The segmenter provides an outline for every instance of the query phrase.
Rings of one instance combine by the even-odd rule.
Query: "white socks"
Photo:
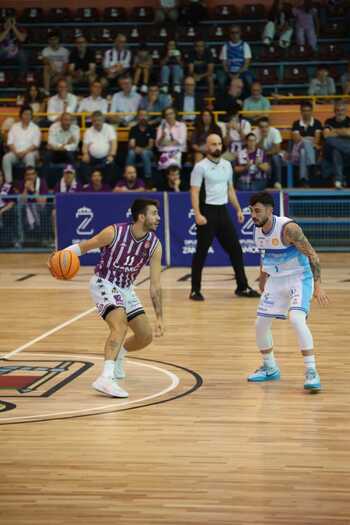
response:
[[[273,351],[271,351],[271,352],[263,354],[262,354],[264,365],[267,368],[277,368],[277,365],[275,360]]]
[[[114,366],[115,362],[112,360],[105,360],[104,362],[104,366],[102,374],[103,377],[111,379],[114,375]]]
[[[114,362],[114,366],[115,372],[117,367],[117,366],[120,361],[123,361],[124,358],[127,353],[127,351],[124,346],[121,346],[117,359]]]
[[[312,356],[304,356],[304,362],[306,371],[309,369],[316,369],[316,366],[315,355],[310,355]]]

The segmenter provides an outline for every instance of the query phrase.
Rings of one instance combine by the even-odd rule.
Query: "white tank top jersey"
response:
[[[280,217],[273,215],[273,222],[271,230],[265,234],[260,227],[254,227],[253,237],[256,245],[262,252],[262,270],[273,277],[283,277],[291,275],[312,275],[311,269],[308,257],[300,252],[294,245],[285,245],[283,242],[283,235],[284,227],[288,224],[295,221],[287,217]]]

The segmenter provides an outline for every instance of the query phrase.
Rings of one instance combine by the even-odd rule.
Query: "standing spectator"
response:
[[[267,155],[262,149],[257,146],[257,140],[254,133],[249,133],[247,137],[247,147],[241,150],[238,154],[237,164],[235,166],[234,170],[237,176],[236,189],[243,191],[263,191],[267,186],[267,178],[270,167],[267,161]]]
[[[134,78],[133,80],[134,86],[139,86],[140,82],[142,84],[140,89],[141,93],[147,93],[149,81],[153,63],[152,56],[148,47],[147,44],[142,44],[139,48],[136,54],[134,61]]]
[[[69,58],[69,52],[67,49],[60,45],[60,35],[56,32],[51,32],[48,36],[48,46],[44,48],[42,52],[43,64],[44,64],[43,73],[44,88],[47,95],[49,94],[51,86],[57,83],[58,80],[67,73]]]
[[[196,93],[196,83],[194,77],[189,76],[184,79],[184,92],[177,94],[174,98],[174,106],[178,112],[184,113],[186,114],[182,116],[182,120],[189,122],[193,122],[196,118],[196,113],[202,110],[203,102],[203,97]]]
[[[148,94],[142,98],[140,103],[139,108],[145,110],[149,115],[149,124],[153,126],[159,125],[161,121],[161,115],[165,108],[171,106],[171,99],[170,95],[166,94],[161,94],[160,91],[159,86],[155,84],[151,84],[149,88]],[[150,113],[159,113],[159,115],[153,115]]]
[[[335,83],[333,78],[329,76],[329,72],[327,68],[322,66],[317,69],[316,78],[312,79],[309,86],[308,93],[311,96],[328,96],[336,94],[336,88]]]
[[[292,39],[294,22],[291,7],[287,4],[282,3],[282,0],[274,0],[269,16],[268,21],[264,28],[262,38],[264,44],[269,46],[272,44],[276,34],[278,38],[278,43],[281,48],[289,48],[291,44]]]
[[[241,110],[243,103],[243,81],[239,78],[233,78],[230,82],[227,92],[223,94],[217,94],[214,106],[217,111],[222,111],[228,113],[232,112],[234,108],[238,105]]]
[[[195,42],[193,50],[188,54],[188,74],[194,78],[198,86],[200,86],[207,83],[208,90],[208,94],[211,98],[214,94],[214,61],[212,53],[205,47],[205,43],[201,38]]]
[[[196,119],[194,130],[193,129],[191,140],[191,145],[194,157],[193,160],[195,164],[204,158],[206,150],[206,145],[207,137],[212,134],[215,134],[221,137],[222,135],[220,127],[215,123],[215,119],[213,113],[208,110],[204,110]]]
[[[224,143],[226,147],[226,151],[223,155],[223,158],[233,163],[235,162],[241,150],[245,147],[246,139],[249,133],[251,133],[252,129],[250,122],[239,115],[240,107],[238,104],[228,116],[228,121],[225,126]]]
[[[314,51],[317,49],[317,41],[318,25],[319,23],[317,13],[317,9],[313,7],[312,0],[304,0],[303,4],[299,7],[293,9],[292,11],[296,19],[296,35],[297,45],[304,46],[306,42]]]
[[[163,117],[164,119],[157,129],[156,140],[156,145],[160,154],[159,165],[159,169],[165,169],[171,165],[175,164],[181,167],[182,161],[182,153],[186,151],[187,143],[187,128],[185,123],[176,120],[176,112],[174,108],[168,107],[163,112]]]
[[[180,93],[183,76],[183,64],[181,52],[176,46],[176,40],[169,40],[165,47],[165,49],[163,57],[160,61],[161,69],[161,83],[163,92],[167,93],[169,89],[169,84],[170,78],[171,76],[174,88],[174,92]]]
[[[0,31],[0,63],[7,62],[17,63],[19,70],[19,79],[22,80],[26,75],[28,67],[28,58],[26,53],[20,46],[26,42],[27,34],[24,30],[17,27],[15,17],[10,17],[5,19],[4,27]]]
[[[95,111],[99,111],[105,115],[108,111],[108,103],[107,99],[102,97],[102,85],[100,81],[95,80],[90,86],[90,96],[83,98],[80,102],[78,109],[78,113],[86,113],[91,114],[95,112]]]
[[[126,166],[123,175],[123,180],[119,181],[114,188],[112,192],[131,192],[144,191],[145,186],[142,180],[137,178],[137,174],[136,170],[134,166]]]
[[[322,134],[322,126],[321,122],[313,117],[313,108],[311,102],[303,102],[301,105],[301,119],[294,122],[292,128],[293,147],[292,154],[292,163],[299,166],[299,180],[300,184],[306,187],[308,186],[310,181],[309,170],[316,165],[316,161],[317,151],[320,146],[320,142]]]
[[[164,22],[168,21],[173,23],[177,21],[179,13],[177,7],[177,0],[159,0],[159,7],[156,11],[155,16],[155,23],[159,24],[163,24]]]
[[[348,62],[346,72],[344,73],[343,74],[340,79],[341,84],[343,93],[345,95],[349,95],[350,93],[350,62]]]
[[[64,79],[60,79],[57,84],[57,94],[49,98],[47,107],[48,119],[51,122],[58,120],[63,113],[72,113],[76,112],[78,100],[76,96],[68,91],[68,82]]]
[[[169,166],[165,172],[165,181],[164,185],[161,189],[162,191],[173,192],[180,192],[181,190],[181,183],[180,170],[178,166]]]
[[[133,113],[126,115],[118,116],[116,115],[112,117],[113,122],[117,123],[121,126],[130,126],[136,119],[136,114],[141,101],[141,95],[133,90],[132,81],[130,76],[123,76],[120,80],[121,91],[119,91],[113,95],[111,103],[111,113]]]
[[[78,126],[72,122],[72,118],[69,113],[63,112],[59,120],[52,124],[49,129],[47,148],[48,150],[45,157],[45,164],[51,164],[61,163],[66,164],[75,164],[80,138],[80,130]]]
[[[3,156],[2,165],[6,181],[11,184],[13,180],[13,166],[21,162],[26,166],[35,166],[38,156],[38,152],[41,142],[41,132],[39,127],[32,122],[32,109],[26,105],[20,108],[20,122],[13,124],[8,134],[7,143],[10,151]]]
[[[16,231],[16,217],[15,208],[16,200],[13,196],[15,195],[15,191],[13,185],[5,180],[3,173],[0,170],[0,244],[9,244],[15,241]]]
[[[131,128],[129,135],[129,148],[126,163],[125,164],[135,166],[137,159],[142,161],[144,177],[149,180],[152,176],[152,169],[153,151],[155,140],[155,131],[153,127],[149,125],[146,111],[139,109],[137,114],[138,122],[136,125]]]
[[[77,179],[76,175],[76,171],[73,165],[69,164],[64,167],[63,174],[61,178],[56,184],[54,189],[54,193],[73,193],[82,191],[82,187]]]
[[[126,37],[122,33],[118,33],[115,39],[115,44],[114,48],[110,49],[105,52],[103,63],[103,67],[106,75],[107,82],[113,80],[117,79],[126,73],[128,73],[131,67],[132,57],[131,52],[126,47]]]
[[[344,170],[345,164],[350,164],[350,117],[347,116],[347,107],[344,101],[339,100],[334,106],[335,116],[326,120],[324,125],[325,151],[326,160],[331,164],[333,174],[335,175],[334,185],[336,189],[341,189],[346,186],[346,180]]]
[[[88,46],[87,41],[84,35],[76,36],[75,43],[76,45],[70,53],[69,64],[69,73],[73,83],[87,82],[90,83],[94,81],[96,77],[96,68],[94,52]]]
[[[271,104],[267,97],[262,96],[262,85],[258,82],[254,82],[251,87],[251,96],[244,100],[243,109],[244,111],[255,112],[255,111],[258,113],[250,114],[246,117],[253,120],[259,117],[259,112],[263,112],[271,110]]]
[[[44,95],[39,87],[35,84],[29,84],[26,89],[24,96],[19,98],[17,103],[22,106],[26,106],[32,109],[33,114],[38,113],[44,113],[46,105]]]
[[[242,79],[246,89],[252,84],[253,76],[249,68],[252,59],[252,55],[250,47],[248,43],[241,40],[241,30],[239,26],[235,25],[230,28],[230,37],[228,42],[223,45],[220,55],[220,60],[222,61],[223,71],[222,70],[218,72],[218,81],[223,92],[228,79],[238,77]]]
[[[84,189],[85,192],[93,192],[91,193],[100,192],[110,192],[111,190],[110,186],[107,184],[103,182],[103,176],[101,171],[97,169],[93,170],[90,176],[90,180],[89,184],[85,185],[83,189]]]
[[[278,129],[270,126],[270,122],[268,117],[261,117],[258,121],[258,126],[254,132],[257,138],[259,147],[263,149],[267,155],[268,161],[271,165],[272,169],[272,177],[275,189],[282,189],[282,176],[283,160],[281,154],[281,149],[282,137]]]
[[[82,159],[84,163],[82,167],[86,180],[92,168],[98,168],[102,170],[106,179],[110,183],[114,177],[114,172],[115,166],[114,161],[117,151],[117,136],[114,128],[110,125],[105,123],[104,115],[99,111],[95,111],[92,115],[92,126],[85,131],[82,151],[83,155]]]

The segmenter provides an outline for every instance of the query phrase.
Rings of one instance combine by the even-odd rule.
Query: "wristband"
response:
[[[72,245],[71,245],[64,249],[74,252],[77,256],[81,257],[80,256],[82,255],[80,246],[78,245],[80,244],[74,244]]]

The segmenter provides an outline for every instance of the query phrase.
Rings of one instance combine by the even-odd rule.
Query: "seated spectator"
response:
[[[123,76],[120,80],[119,85],[120,83],[121,90],[114,94],[112,98],[110,111],[113,113],[133,113],[131,114],[118,116],[117,114],[110,119],[122,126],[130,126],[136,119],[136,114],[141,101],[141,95],[133,90],[132,81],[130,76]]]
[[[134,86],[139,86],[141,83],[141,93],[147,93],[149,81],[153,63],[152,56],[147,44],[142,44],[139,48],[136,54],[134,61],[134,76],[133,80]]]
[[[53,96],[48,99],[48,104],[47,109],[48,117],[47,117],[50,122],[54,122],[60,118],[63,113],[72,113],[76,112],[78,100],[76,96],[68,91],[68,82],[64,79],[60,79],[57,84],[57,94]]]
[[[278,45],[282,48],[289,48],[291,44],[294,24],[293,14],[289,4],[285,4],[280,0],[274,0],[272,5],[267,23],[264,28],[262,38],[264,44],[270,46],[273,42],[276,35],[278,39]]]
[[[139,109],[143,109],[148,113],[159,113],[160,115],[149,115],[148,123],[153,126],[160,124],[161,120],[161,114],[165,108],[171,106],[171,99],[170,95],[165,94],[161,94],[158,85],[152,84],[149,88],[147,96],[144,96],[140,102]]]
[[[310,178],[309,170],[313,168],[316,164],[317,149],[320,147],[320,141],[322,134],[322,126],[321,122],[313,117],[313,105],[309,102],[303,102],[301,105],[301,119],[293,123],[292,130],[293,145],[292,156],[292,163],[299,166],[299,183],[305,187],[309,186]]]
[[[27,54],[22,47],[27,38],[27,34],[25,30],[17,26],[15,17],[10,17],[5,19],[4,25],[0,33],[0,60],[1,64],[9,62],[18,65],[19,80],[23,79],[27,73],[28,65],[28,59]]]
[[[144,177],[148,179],[152,178],[152,169],[153,151],[155,140],[155,131],[153,127],[149,125],[146,110],[139,109],[137,114],[138,122],[136,125],[131,128],[129,135],[129,148],[126,163],[128,165],[135,166],[136,161],[141,161],[143,166]]]
[[[243,104],[243,81],[239,78],[233,78],[230,83],[227,91],[224,95],[219,93],[216,97],[215,104],[215,110],[219,111],[223,111],[227,113],[231,113],[234,108],[238,105],[242,108]]]
[[[237,181],[236,186],[238,190],[245,191],[262,191],[266,189],[267,185],[268,173],[270,169],[270,166],[267,160],[267,156],[264,150],[258,147],[257,143],[257,139],[254,133],[249,133],[247,137],[247,147],[241,150],[238,154],[237,163],[235,166],[234,170],[237,176]]]
[[[115,44],[113,48],[106,51],[104,56],[103,63],[104,72],[106,77],[105,82],[109,83],[108,82],[112,80],[115,80],[129,72],[131,67],[132,57],[131,52],[126,47],[126,38],[122,33],[118,33],[115,39]]]
[[[165,170],[165,183],[162,189],[162,191],[173,192],[180,192],[181,190],[181,183],[180,170],[178,166],[174,165],[175,166],[168,166],[170,167]]]
[[[317,13],[317,9],[313,7],[312,0],[305,0],[302,6],[293,8],[292,12],[295,17],[296,36],[297,44],[300,46],[304,46],[306,42],[314,51],[317,49],[317,39],[318,27],[319,23]]]
[[[117,151],[117,136],[113,127],[105,122],[105,117],[101,112],[97,111],[92,114],[92,126],[85,131],[83,141],[82,155],[83,165],[82,167],[85,180],[89,179],[89,174],[93,168],[98,168],[102,170],[105,178],[110,183],[114,177],[115,166],[114,161]]]
[[[341,76],[340,80],[342,88],[343,94],[345,95],[349,95],[350,93],[350,62],[348,62],[346,72]]]
[[[165,46],[164,54],[160,61],[161,69],[161,79],[162,91],[166,93],[170,90],[169,89],[170,77],[172,81],[175,93],[181,93],[181,86],[184,74],[183,73],[183,64],[181,52],[177,47],[175,40],[169,40]]]
[[[8,134],[7,143],[10,151],[3,156],[2,163],[3,170],[5,177],[7,183],[12,183],[13,179],[13,166],[19,163],[23,163],[26,166],[35,166],[37,160],[39,156],[39,150],[41,142],[41,132],[39,127],[32,122],[32,109],[27,106],[22,106],[20,110],[20,122],[13,124]]]
[[[67,72],[69,59],[69,52],[67,49],[60,45],[60,35],[56,32],[51,32],[48,36],[48,46],[43,49],[42,54],[43,62],[44,66],[43,71],[43,78],[44,88],[48,96],[51,86],[56,84],[60,78],[64,76]]]
[[[187,128],[185,123],[176,120],[176,112],[174,108],[168,107],[163,112],[163,117],[164,119],[157,129],[156,140],[156,145],[160,154],[159,165],[158,164],[159,169],[165,169],[171,165],[175,164],[181,167],[182,161],[182,153],[186,151],[187,145]]]
[[[254,82],[251,87],[251,96],[244,100],[243,109],[245,111],[254,112],[256,111],[257,113],[246,115],[247,118],[254,120],[258,118],[262,115],[258,113],[261,112],[268,111],[272,108],[270,102],[267,97],[262,96],[262,85],[258,82]]]
[[[82,187],[76,176],[76,171],[73,165],[69,164],[64,167],[63,174],[61,178],[56,184],[54,189],[54,193],[73,193],[82,191]]]
[[[69,64],[69,68],[68,70],[73,83],[87,82],[90,83],[94,81],[96,77],[96,67],[94,54],[89,46],[88,47],[87,41],[84,35],[76,36],[75,43],[76,45],[70,53]]]
[[[182,116],[182,120],[186,122],[192,122],[197,118],[195,113],[201,111],[203,104],[203,97],[196,93],[196,83],[194,77],[189,76],[185,78],[184,85],[184,91],[181,93],[175,95],[174,100],[174,106],[177,111],[183,113],[189,113]]]
[[[61,163],[64,164],[75,164],[77,154],[80,140],[80,130],[78,126],[72,122],[72,116],[68,113],[64,112],[58,121],[52,124],[49,129],[47,148],[47,152],[45,158],[45,164],[52,164]]]
[[[83,187],[83,191],[88,192],[110,192],[111,190],[110,186],[107,184],[103,182],[103,176],[101,171],[97,169],[96,169],[91,172],[90,178],[90,182]]]
[[[336,189],[341,189],[346,186],[345,165],[350,165],[350,117],[347,116],[347,107],[344,101],[340,100],[334,105],[335,116],[326,120],[323,133],[325,140],[325,153],[326,161],[331,164],[332,173],[334,176],[334,185]]]
[[[251,133],[252,129],[250,122],[244,118],[239,113],[241,107],[237,105],[228,116],[228,121],[225,126],[225,132],[223,140],[224,146],[226,147],[226,151],[222,157],[231,162],[235,162],[239,153],[245,146],[248,134]]]
[[[48,209],[46,206],[47,200],[45,196],[48,194],[48,189],[45,181],[38,176],[34,167],[28,166],[25,171],[24,178],[19,184],[19,193],[21,197],[22,205],[22,217],[25,232],[35,234],[41,239],[43,238],[43,234],[50,228],[50,223],[48,213]]]
[[[220,55],[220,59],[222,63],[223,70],[218,71],[218,81],[222,91],[223,91],[228,81],[233,78],[241,78],[243,81],[246,89],[248,89],[252,83],[253,79],[253,75],[249,69],[251,63],[252,57],[251,49],[248,43],[241,40],[241,31],[240,26],[235,25],[230,28],[230,37],[228,42],[223,45]]]
[[[167,21],[172,22],[176,22],[179,14],[177,6],[177,0],[159,0],[159,7],[156,11],[155,16],[155,23],[162,24]]]
[[[15,191],[13,185],[5,180],[3,173],[0,170],[0,245],[10,243],[15,241],[16,231],[16,216],[15,209],[16,199],[12,197],[15,195]]]
[[[205,42],[201,39],[195,42],[193,50],[188,54],[188,72],[190,76],[194,78],[198,86],[205,84],[208,86],[208,95],[212,97],[214,94],[214,61],[212,53],[205,46]]]
[[[316,76],[317,77],[312,79],[309,86],[308,93],[311,96],[328,96],[336,94],[336,88],[335,83],[333,78],[329,76],[329,72],[326,67],[320,66],[317,71]]]
[[[131,192],[144,191],[145,187],[143,180],[137,178],[137,174],[136,170],[134,166],[126,166],[123,175],[123,180],[120,180],[116,185],[113,190],[113,192]]]
[[[258,126],[254,132],[257,138],[258,145],[267,155],[268,161],[271,165],[272,169],[272,177],[275,189],[282,189],[282,177],[283,159],[281,155],[282,151],[281,150],[282,137],[278,129],[270,126],[270,122],[268,117],[261,117],[258,122]]]
[[[22,106],[29,106],[32,110],[33,114],[37,113],[41,113],[45,112],[46,104],[43,92],[36,84],[29,84],[25,92],[24,96],[17,99],[17,103]]]
[[[204,110],[196,119],[194,129],[192,133],[191,142],[191,146],[193,153],[193,162],[196,163],[203,159],[205,155],[206,149],[206,141],[208,136],[212,134],[216,134],[222,137],[221,128],[216,124],[215,119],[213,113],[208,110]]]
[[[82,99],[78,107],[78,113],[86,113],[91,114],[95,112],[95,111],[99,111],[105,115],[108,111],[108,103],[107,99],[102,97],[102,86],[101,82],[96,80],[90,86],[90,96]]]

